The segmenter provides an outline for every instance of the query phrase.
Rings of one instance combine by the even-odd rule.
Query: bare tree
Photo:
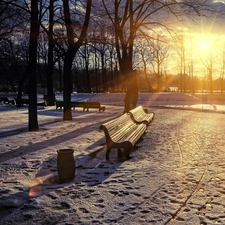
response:
[[[16,3],[16,1],[10,0],[4,0],[0,1],[0,39],[3,38],[9,37],[12,33],[16,31],[20,31],[24,24],[24,19],[26,16],[23,11],[24,10],[19,7],[15,7]]]
[[[73,60],[76,54],[83,42],[86,36],[88,25],[89,24],[91,8],[92,0],[87,0],[86,7],[86,12],[83,25],[81,29],[81,32],[75,43],[74,39],[75,39],[74,33],[69,4],[69,0],[63,0],[63,10],[66,29],[67,35],[68,46],[67,50],[65,54],[64,67],[64,77],[63,82],[64,80],[63,94],[64,104],[63,119],[66,120],[72,120],[71,104],[72,78],[72,66]]]
[[[134,57],[135,57],[135,61],[134,66],[139,68],[139,69],[143,68],[143,69],[145,80],[147,84],[147,89],[150,93],[152,91],[152,87],[150,81],[148,77],[149,67],[150,63],[148,62],[151,62],[153,58],[153,51],[150,44],[149,45],[149,40],[146,40],[146,38],[141,38],[141,39],[137,41],[136,46],[136,53]]]
[[[225,51],[223,51],[222,54],[222,66],[220,74],[220,81],[221,95],[223,93],[224,89],[224,82],[225,68]]]
[[[39,31],[40,24],[38,14],[39,16],[38,5],[38,0],[32,0],[31,3],[31,16],[30,37],[29,42],[30,40],[29,49],[29,100],[29,113],[28,130],[31,131],[38,131],[39,129],[37,115],[37,90],[36,86],[37,82],[36,78],[37,58],[37,47]]]
[[[87,39],[85,38],[84,44],[79,50],[79,54],[81,57],[82,62],[83,66],[82,71],[84,72],[83,77],[84,75],[84,82],[85,90],[90,93],[91,92],[90,75],[89,71],[90,59],[90,47],[89,47]]]
[[[1,49],[1,63],[0,64],[4,72],[0,73],[0,75],[4,80],[8,80],[8,84],[13,87],[15,82],[18,87],[18,94],[17,98],[20,99],[22,94],[22,87],[27,76],[27,73],[24,71],[27,71],[28,53],[28,48],[27,41],[29,33],[28,29],[28,24],[30,13],[25,4],[21,1],[6,0],[2,0],[0,3],[0,36],[1,46],[9,46]],[[3,56],[6,59],[12,58],[9,62],[2,60]],[[14,68],[13,74],[8,68]],[[15,73],[16,77],[13,75]]]
[[[202,62],[205,67],[207,72],[206,72],[209,82],[209,86],[210,94],[213,94],[213,64],[214,60],[212,52],[210,52],[208,57],[207,55],[207,59],[202,60]]]
[[[28,46],[28,42],[26,38],[23,37],[18,35],[17,37],[14,37],[13,41],[9,38],[5,38],[0,40],[0,76],[1,84],[3,84],[10,85],[10,89],[15,92],[17,91],[17,87],[20,88],[20,83],[22,84],[24,83],[24,79],[23,79],[28,62],[28,54],[27,50]]]
[[[158,35],[156,39],[151,41],[153,42],[150,44],[152,48],[153,55],[152,60],[153,67],[154,67],[154,63],[156,64],[156,68],[157,82],[157,90],[160,91],[161,91],[162,87],[161,88],[162,78],[162,65],[164,61],[168,56],[168,53],[169,47],[165,40],[166,39],[162,40],[166,37],[161,37]]]
[[[53,34],[54,14],[54,4],[55,0],[50,0],[49,5],[49,17],[48,42],[48,56],[47,75],[47,101],[48,105],[54,105],[55,103],[55,95],[53,89],[53,69],[54,65],[53,54],[54,45]]]
[[[125,98],[125,103],[124,112],[128,112],[131,108],[135,107],[138,99],[138,89],[135,71],[133,68],[133,49],[135,40],[138,35],[149,36],[149,31],[152,31],[156,33],[161,32],[163,28],[169,31],[171,31],[170,27],[166,23],[166,21],[172,21],[172,17],[178,20],[183,18],[183,16],[192,17],[194,12],[196,16],[200,14],[201,7],[204,6],[207,1],[195,1],[191,0],[185,1],[175,1],[171,0],[167,1],[159,1],[145,0],[141,1],[131,0],[122,1],[118,0],[113,1],[102,0],[104,8],[109,19],[114,27],[116,47],[117,55],[121,71],[124,75],[126,80],[127,90]]]
[[[185,41],[184,34],[182,33],[177,33],[174,39],[175,47],[175,49],[177,52],[179,56],[180,64],[180,90],[186,92],[185,82],[186,70],[186,54]]]

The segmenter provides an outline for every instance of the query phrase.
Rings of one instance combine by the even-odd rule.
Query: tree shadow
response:
[[[105,146],[98,146],[98,148],[88,154],[83,153],[75,156],[75,175],[74,179],[63,182],[59,180],[57,169],[57,155],[51,156],[43,162],[39,170],[36,174],[36,180],[37,184],[31,187],[29,192],[29,196],[39,196],[45,194],[54,189],[61,188],[74,184],[82,184],[88,186],[95,186],[101,184],[112,175],[115,171],[124,161],[123,159],[118,159],[116,150],[112,151],[110,161],[105,160]],[[93,146],[96,146],[97,141]]]
[[[45,195],[53,199],[56,198],[51,192],[56,191],[61,194],[60,190],[68,187],[73,186],[72,190],[69,194],[78,196],[81,195],[89,195],[90,192],[81,188],[85,185],[88,187],[96,186],[101,184],[105,181],[119,168],[123,161],[118,161],[115,154],[111,155],[112,160],[107,161],[102,158],[105,152],[104,153],[105,148],[102,147],[86,155],[82,154],[75,156],[76,168],[76,174],[74,179],[63,183],[59,181],[57,173],[57,159],[56,155],[50,157],[43,162],[32,183],[36,183],[28,188],[20,188],[24,190],[12,194],[8,191],[2,192],[0,199],[1,218],[7,216],[12,213],[16,210],[26,210],[33,201],[30,199],[35,198]],[[18,182],[16,185],[18,186]]]
[[[24,126],[26,125],[22,126],[21,125],[19,126],[21,127],[12,129],[8,128],[9,130],[1,132],[0,135],[0,139],[3,138],[7,137],[12,136],[23,133],[28,132],[28,125]],[[40,124],[42,125],[40,126],[45,126],[50,124],[59,123],[57,122],[62,122],[62,119],[56,119],[54,120],[48,121]],[[14,127],[13,125],[12,127]]]
[[[37,200],[31,200],[38,198],[42,196],[47,196],[53,200],[57,198],[61,199],[61,196],[63,199],[63,189],[70,188],[71,190],[68,194],[72,197],[76,196],[77,199],[81,196],[86,196],[90,195],[92,190],[87,187],[99,186],[105,182],[111,182],[111,180],[107,181],[116,171],[121,165],[125,161],[117,159],[117,152],[114,148],[111,152],[110,157],[110,161],[105,160],[105,155],[106,149],[105,142],[103,146],[99,146],[100,143],[103,144],[103,138],[101,138],[86,149],[91,152],[87,154],[83,153],[75,156],[75,165],[76,163],[75,177],[73,180],[63,183],[59,181],[57,170],[57,155],[52,155],[43,161],[37,172],[35,174],[35,178],[32,182],[28,188],[21,187],[20,190],[24,190],[13,194],[9,191],[1,192],[2,196],[0,198],[0,206],[1,212],[0,214],[2,219],[13,213],[18,210],[22,212],[28,209],[32,210],[33,204],[35,204]],[[59,205],[59,207],[64,207],[64,205]],[[16,185],[18,188],[18,181]],[[87,188],[83,188],[85,185]],[[57,194],[54,194],[56,190]],[[26,168],[29,170],[31,168]],[[59,194],[62,193],[62,196]]]
[[[105,159],[106,147],[104,146],[97,150],[87,155],[78,155],[76,158],[76,172],[75,183],[78,184],[84,184],[87,186],[96,186],[101,184],[111,176],[124,161],[123,159],[118,159],[117,156],[117,150],[113,150],[111,153],[110,161],[106,160]]]
[[[40,119],[39,122],[40,128],[41,130],[41,126],[45,126],[51,124],[57,123],[58,122],[62,122],[63,120],[62,110],[57,110],[53,109],[51,110],[39,110],[38,112],[38,116],[41,116],[58,117],[57,119],[54,119],[50,121],[44,121]],[[15,128],[15,125],[14,125],[7,127],[7,131],[0,132],[0,139],[3,138],[10,136],[12,136],[23,133],[28,132],[28,127],[27,123],[22,123],[24,124],[19,124],[20,126],[19,128]],[[76,111],[76,114],[73,113],[73,119],[75,119],[79,117],[79,116],[86,115],[94,112],[88,111],[90,112],[87,112],[79,111]],[[28,113],[27,111],[23,113]],[[86,119],[85,117],[84,122]],[[12,128],[12,129],[10,128],[11,126]],[[99,116],[101,116],[100,114]]]
[[[70,132],[62,134],[47,140],[40,142],[27,146],[20,147],[14,151],[6,152],[0,154],[0,163],[7,161],[7,160],[15,158],[19,156],[29,154],[33,152],[35,152],[48,147],[50,146],[54,146],[62,143],[63,142],[68,141],[86,133],[89,128],[93,128],[95,125],[97,130],[101,123],[103,123],[109,120],[109,119],[104,120],[106,121],[101,121],[100,123],[92,124],[89,125],[78,129],[76,129]]]

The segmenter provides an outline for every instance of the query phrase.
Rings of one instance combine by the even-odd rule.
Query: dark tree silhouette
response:
[[[38,14],[39,16],[38,7],[38,0],[32,0],[31,3],[31,18],[30,23],[31,21],[30,33],[30,37],[29,42],[30,40],[29,49],[29,63],[28,67],[29,75],[29,113],[28,130],[31,131],[38,131],[39,129],[37,115],[37,82],[36,77],[37,57],[37,46],[39,31],[40,23],[39,25]]]
[[[183,18],[184,16],[193,19],[195,15],[200,16],[201,9],[206,5],[207,1],[195,1],[191,0],[185,1],[160,1],[145,0],[141,1],[127,0],[123,1],[117,0],[113,1],[106,0],[102,0],[103,5],[107,15],[113,25],[115,34],[116,50],[120,69],[124,76],[127,90],[126,91],[124,113],[135,107],[138,99],[138,88],[136,74],[133,68],[133,59],[134,41],[138,36],[149,37],[152,30],[155,33],[162,29],[169,31],[171,31],[170,27],[167,24],[168,18],[172,18],[178,20]]]
[[[54,4],[55,0],[50,0],[49,7],[49,21],[48,44],[49,42],[48,51],[48,56],[47,75],[47,101],[48,105],[54,105],[55,103],[55,95],[53,89],[53,69],[54,65],[53,56],[54,43],[53,36],[53,30],[54,8]]]
[[[72,120],[71,103],[72,80],[72,64],[75,56],[77,52],[83,43],[85,39],[90,19],[90,15],[91,9],[92,0],[87,0],[86,8],[86,12],[84,22],[81,31],[80,35],[76,42],[74,40],[74,35],[73,24],[72,24],[70,11],[69,4],[69,0],[63,0],[64,16],[65,23],[66,27],[68,46],[67,50],[65,54],[64,65],[64,77],[63,82],[64,80],[63,95],[64,105],[63,120]]]

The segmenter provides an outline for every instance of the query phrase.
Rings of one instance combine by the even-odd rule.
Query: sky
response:
[[[211,12],[206,12],[205,16],[196,17],[194,21],[191,20],[178,23],[175,29],[183,38],[184,47],[186,62],[186,68],[187,74],[192,61],[193,63],[194,71],[194,75],[198,77],[206,77],[208,73],[208,67],[212,58],[213,78],[215,79],[220,77],[223,66],[223,60],[225,49],[225,15],[224,17],[225,9],[225,1],[207,1],[212,7]],[[177,53],[177,49],[176,51],[172,48],[170,56],[166,61],[167,65],[165,69],[169,73],[176,74],[180,73],[180,58]],[[175,43],[172,43],[172,47],[178,46],[175,39]]]

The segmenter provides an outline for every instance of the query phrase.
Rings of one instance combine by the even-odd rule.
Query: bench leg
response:
[[[118,147],[118,151],[117,155],[118,153],[118,158],[120,159],[124,157],[126,159],[130,159],[129,152],[130,154],[130,149],[129,147],[125,147],[124,150],[124,152],[121,152],[123,151],[119,148]],[[109,161],[109,156],[111,149],[111,147],[107,146],[106,153],[106,160]]]
[[[130,148],[126,147],[124,149],[124,153],[125,159],[130,159],[129,152],[130,154]]]
[[[109,156],[111,149],[111,147],[107,146],[106,153],[106,160],[109,161]]]
[[[120,148],[118,148],[118,158],[122,158],[123,156],[123,154]]]

